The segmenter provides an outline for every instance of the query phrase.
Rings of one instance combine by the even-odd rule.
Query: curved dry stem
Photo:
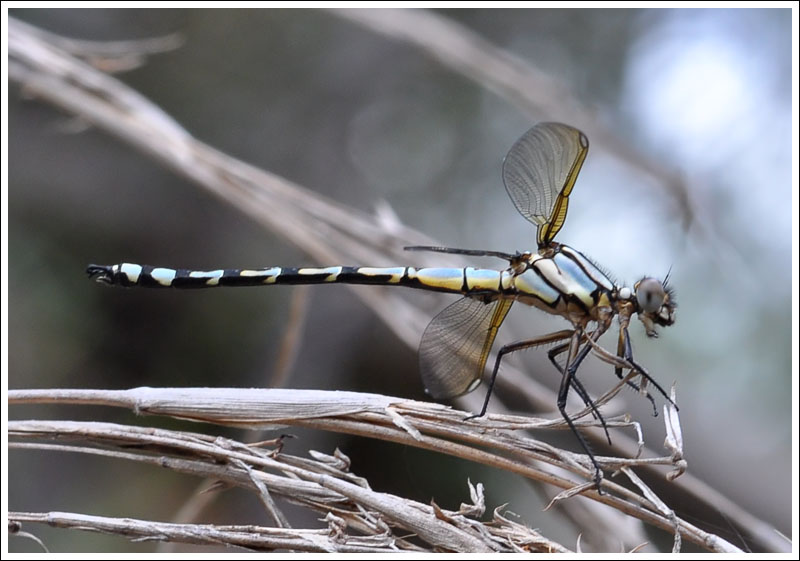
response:
[[[11,436],[29,441],[12,443],[12,447],[94,454],[143,463],[214,480],[229,486],[241,487],[259,493],[272,518],[285,519],[272,495],[324,514],[328,530],[291,529],[286,522],[275,528],[194,524],[175,524],[127,519],[113,519],[66,513],[9,513],[9,519],[14,522],[33,521],[59,526],[94,530],[135,538],[212,545],[222,544],[256,550],[289,549],[295,551],[349,552],[408,551],[510,552],[515,550],[568,551],[564,547],[531,530],[524,532],[497,513],[490,523],[476,520],[484,511],[482,486],[469,486],[473,504],[451,511],[370,489],[366,481],[349,472],[349,459],[337,450],[333,456],[312,452],[313,459],[299,458],[281,453],[279,440],[275,449],[268,451],[236,441],[189,432],[149,429],[104,423],[24,421],[12,423]],[[59,445],[40,442],[59,438]],[[412,534],[416,539],[410,542],[407,534]]]
[[[255,429],[278,425],[307,427],[380,439],[431,450],[488,465],[553,485],[567,491],[561,498],[567,498],[579,487],[586,496],[699,545],[722,551],[736,550],[732,545],[664,511],[663,504],[644,493],[638,494],[607,479],[603,481],[603,496],[591,487],[593,472],[584,457],[552,447],[521,432],[532,428],[544,430],[556,426],[553,422],[527,417],[496,415],[464,421],[465,413],[440,405],[406,400],[373,394],[303,390],[216,388],[138,388],[124,391],[92,390],[41,390],[11,391],[11,403],[74,403],[111,405],[128,408],[140,414],[167,415],[178,418]],[[31,439],[77,436],[129,449],[134,442],[137,448],[147,445],[160,450],[180,448],[181,458],[190,453],[209,460],[217,471],[221,462],[244,462],[253,467],[279,469],[343,494],[344,490],[339,484],[310,476],[296,466],[291,469],[276,464],[278,455],[254,454],[246,445],[232,442],[223,446],[210,437],[150,429],[93,423],[37,421],[17,421],[9,424],[10,436]],[[651,463],[672,464],[672,456],[663,458],[633,459],[598,457],[602,466],[614,469]],[[232,463],[234,474],[224,478],[215,471],[213,476],[227,481],[252,484],[253,472],[242,469],[242,463]],[[582,477],[580,481],[557,475],[538,466],[541,461]],[[267,486],[273,495],[285,492],[278,482],[270,481]],[[163,464],[176,465],[162,454],[158,460]],[[412,521],[403,519],[403,528],[414,529]],[[269,506],[271,501],[261,488],[262,500]],[[465,542],[455,550],[469,550],[470,545]],[[399,505],[390,507],[395,514]]]

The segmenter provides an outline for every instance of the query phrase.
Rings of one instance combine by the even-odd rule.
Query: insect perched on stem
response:
[[[598,488],[603,474],[586,441],[565,409],[569,389],[574,390],[602,425],[611,443],[604,418],[575,373],[590,351],[614,366],[616,375],[622,379],[624,370],[632,371],[642,379],[641,386],[629,379],[626,383],[639,391],[649,382],[671,403],[670,397],[645,369],[634,361],[628,330],[631,317],[636,313],[649,337],[656,337],[656,326],[668,326],[674,323],[676,302],[667,282],[645,276],[631,288],[615,285],[604,272],[578,251],[553,240],[566,220],[569,198],[588,151],[588,139],[578,129],[559,123],[539,123],[526,132],[511,148],[503,164],[503,179],[509,196],[521,215],[537,226],[537,251],[518,253],[422,246],[405,247],[409,250],[496,257],[508,261],[508,266],[500,270],[477,268],[356,267],[229,269],[204,271],[162,268],[125,263],[108,266],[90,265],[87,270],[89,276],[109,285],[186,288],[339,283],[401,286],[464,295],[433,318],[423,334],[419,349],[420,370],[426,390],[435,399],[451,398],[474,390],[481,382],[495,337],[512,304],[517,301],[569,320],[571,328],[502,346],[495,357],[486,397],[478,417],[485,415],[502,359],[510,353],[537,346],[558,343],[548,351],[549,360],[563,374],[556,405],[593,464]],[[619,323],[617,351],[613,354],[599,346],[596,341],[607,331],[616,315]],[[561,365],[557,357],[566,353],[566,358]]]

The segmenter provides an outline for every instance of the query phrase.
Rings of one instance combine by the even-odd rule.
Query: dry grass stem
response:
[[[11,403],[75,403],[125,407],[140,414],[159,415],[250,429],[278,428],[282,426],[298,426],[375,438],[431,450],[488,465],[567,490],[556,500],[564,500],[578,492],[664,530],[678,531],[685,540],[702,545],[718,540],[665,510],[662,502],[645,493],[638,494],[605,478],[602,496],[591,486],[592,468],[585,457],[556,448],[521,432],[532,428],[543,430],[558,427],[559,423],[527,417],[500,414],[465,421],[466,413],[441,405],[371,394],[306,390],[215,388],[139,388],[128,390],[19,390],[10,392]],[[347,467],[346,459],[325,460],[325,469],[308,474],[308,461],[268,452],[237,442],[190,433],[96,423],[80,423],[68,421],[17,421],[9,424],[10,437],[29,440],[26,446],[53,446],[33,442],[43,439],[84,439],[96,446],[119,448],[113,455],[133,460],[155,462],[165,467],[255,489],[269,513],[281,525],[286,521],[270,497],[279,496],[296,501],[301,492],[293,478],[291,484],[260,473],[265,469],[280,471],[320,485],[306,490],[319,505],[321,488],[346,496],[366,509],[392,513],[392,523],[420,536],[436,548],[448,544],[456,551],[480,551],[470,539],[448,534],[448,541],[437,541],[439,528],[419,527],[413,511],[401,510],[405,504],[398,497],[377,501],[361,480],[353,481],[350,473],[336,472],[337,479],[328,479],[318,472]],[[672,465],[672,456],[634,459],[597,457],[603,468],[613,470],[646,464]],[[558,475],[538,467],[541,461],[578,476],[579,480]],[[157,457],[128,452],[134,444],[136,449],[159,450]],[[335,498],[327,494],[322,502],[329,505]],[[176,450],[174,459],[163,453],[168,450]],[[255,483],[255,477],[263,477],[263,486]],[[78,447],[80,451],[88,452],[90,448]]]

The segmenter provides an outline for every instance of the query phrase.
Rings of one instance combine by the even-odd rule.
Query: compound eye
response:
[[[665,290],[661,282],[653,278],[643,278],[635,287],[636,295],[639,306],[646,313],[657,313],[665,302],[666,294]]]

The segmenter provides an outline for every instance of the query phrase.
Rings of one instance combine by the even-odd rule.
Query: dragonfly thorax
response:
[[[616,297],[616,287],[606,274],[581,253],[566,245],[551,243],[547,248],[535,254],[522,254],[528,256],[524,263],[512,263],[508,270],[510,290],[514,292],[515,299],[555,315],[561,315],[574,324],[584,324],[588,321],[605,321],[608,316],[613,314],[613,303]]]

